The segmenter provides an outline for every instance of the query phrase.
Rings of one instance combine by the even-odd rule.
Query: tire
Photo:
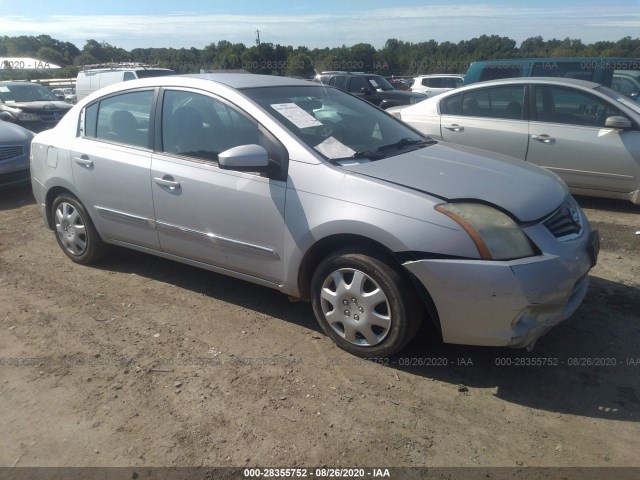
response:
[[[76,263],[86,265],[95,263],[105,256],[109,249],[108,245],[102,241],[86,210],[80,201],[74,196],[70,194],[62,194],[55,198],[51,210],[57,242],[65,254]]]
[[[365,358],[387,357],[401,350],[417,333],[423,318],[423,306],[412,284],[402,272],[390,262],[382,260],[374,254],[341,251],[331,255],[321,262],[314,273],[311,284],[312,304],[315,316],[324,332],[341,348],[355,355]]]

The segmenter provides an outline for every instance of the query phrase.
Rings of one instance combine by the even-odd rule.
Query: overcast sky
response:
[[[419,1],[415,0],[308,0],[288,1],[266,0],[215,1],[199,0],[160,0],[145,2],[114,0],[83,1],[69,0],[0,0],[0,34],[9,36],[46,34],[58,40],[69,41],[81,48],[89,38],[129,50],[138,47],[202,48],[211,43],[224,40],[249,46],[255,43],[257,29],[263,42],[293,46],[328,47],[368,43],[379,49],[389,37],[414,43],[429,40],[458,42],[485,34],[507,36],[519,42],[527,38],[540,35],[546,39],[568,37],[581,39],[586,43],[602,40],[617,40],[626,36],[638,37],[640,33],[640,0],[622,0],[600,1],[582,0],[552,1],[548,0],[522,1],[485,0],[476,3],[466,0]]]

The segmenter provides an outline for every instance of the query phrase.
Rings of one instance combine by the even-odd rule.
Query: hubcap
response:
[[[348,342],[360,346],[374,346],[382,342],[388,334],[391,327],[391,311],[386,294],[374,280],[362,271],[350,268],[344,268],[335,271],[326,278],[322,286],[321,297],[321,304],[323,313],[327,321],[333,330]]]
[[[66,250],[70,253],[77,256],[81,255],[86,251],[87,241],[86,229],[82,218],[76,208],[68,203],[64,202],[57,206],[55,214],[56,231],[59,239]]]

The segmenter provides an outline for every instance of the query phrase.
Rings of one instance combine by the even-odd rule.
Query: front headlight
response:
[[[482,259],[509,260],[531,256],[536,254],[531,242],[521,229],[510,217],[496,209],[486,205],[477,203],[448,203],[435,206],[436,210],[446,215],[456,222],[464,229],[474,242]]]

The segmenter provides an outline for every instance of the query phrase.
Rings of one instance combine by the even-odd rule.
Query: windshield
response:
[[[396,90],[384,77],[377,75],[370,75],[372,76],[367,76],[367,80],[375,89],[385,91],[392,90]]]
[[[25,84],[0,85],[0,101],[7,103],[16,103],[42,101],[57,101],[58,99],[51,91],[44,87],[36,84],[25,83]]]
[[[601,86],[596,88],[596,91],[600,92],[617,101],[621,103],[631,109],[636,113],[640,114],[640,105],[637,98],[630,98],[622,94],[607,87]]]
[[[334,88],[311,87],[250,88],[242,92],[257,103],[307,145],[315,150],[325,158],[331,160],[361,159],[357,161],[367,161],[390,157],[405,152],[409,149],[421,148],[433,141],[400,122],[390,115],[366,102]]]

